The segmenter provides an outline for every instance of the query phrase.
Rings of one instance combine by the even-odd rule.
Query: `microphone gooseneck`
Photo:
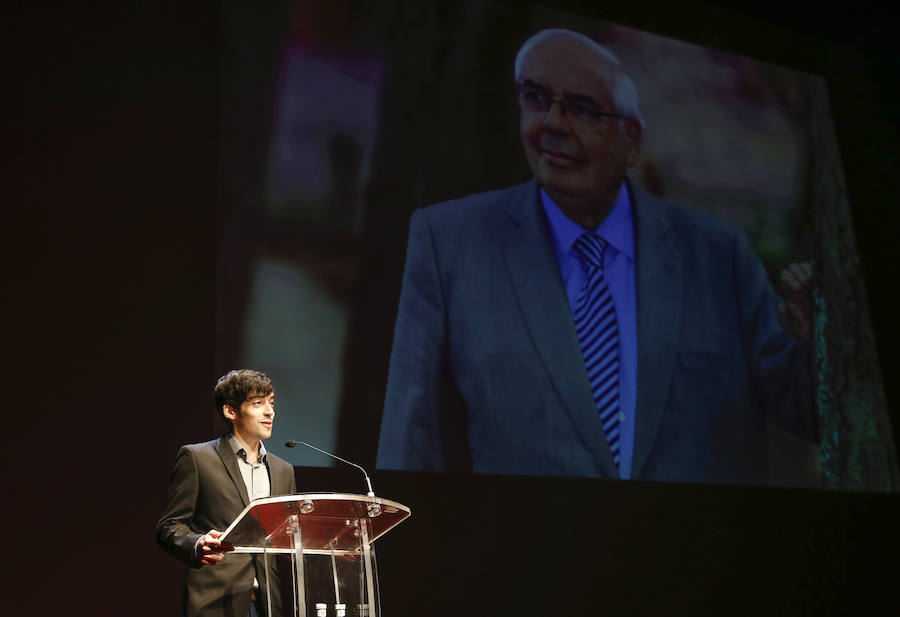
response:
[[[285,441],[285,446],[289,448],[293,448],[298,445],[302,445],[335,459],[359,469],[363,473],[368,489],[367,497],[375,497],[369,476],[363,467],[329,452],[303,441],[293,439]]]

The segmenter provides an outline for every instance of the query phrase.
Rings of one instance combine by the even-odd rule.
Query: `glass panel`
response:
[[[247,507],[222,536],[222,540],[233,545],[238,553],[266,552],[290,561],[290,573],[284,571],[287,562],[280,562],[281,580],[292,581],[292,585],[282,586],[282,606],[293,608],[294,617],[378,617],[377,575],[371,542],[410,515],[408,507],[389,500],[359,495],[335,494],[299,494],[258,500]]]

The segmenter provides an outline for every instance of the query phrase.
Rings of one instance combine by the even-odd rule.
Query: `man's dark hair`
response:
[[[268,397],[274,390],[271,379],[264,373],[250,369],[239,369],[230,371],[219,379],[214,390],[215,407],[231,430],[233,427],[231,422],[224,414],[224,405],[229,405],[239,413],[241,404],[252,397]]]

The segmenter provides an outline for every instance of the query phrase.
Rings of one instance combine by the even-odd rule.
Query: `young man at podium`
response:
[[[212,617],[265,615],[268,604],[266,596],[267,580],[272,591],[272,617],[282,614],[278,578],[272,559],[266,572],[262,555],[227,554],[231,547],[220,543],[219,536],[252,500],[265,497],[296,493],[294,470],[289,463],[267,452],[262,442],[271,436],[275,414],[275,397],[272,382],[266,374],[255,370],[244,369],[231,371],[219,379],[215,388],[215,406],[231,430],[219,438],[208,442],[182,446],[178,452],[168,491],[167,505],[156,527],[157,542],[168,552],[182,560],[187,566],[184,584],[183,611],[186,616]]]

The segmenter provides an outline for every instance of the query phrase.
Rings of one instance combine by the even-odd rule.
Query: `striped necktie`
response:
[[[576,255],[582,263],[586,274],[586,283],[578,298],[573,311],[574,321],[583,355],[592,392],[610,448],[614,462],[618,466],[620,457],[619,434],[619,386],[618,327],[613,299],[603,273],[603,257],[607,244],[601,237],[587,231],[579,237],[573,246]]]

